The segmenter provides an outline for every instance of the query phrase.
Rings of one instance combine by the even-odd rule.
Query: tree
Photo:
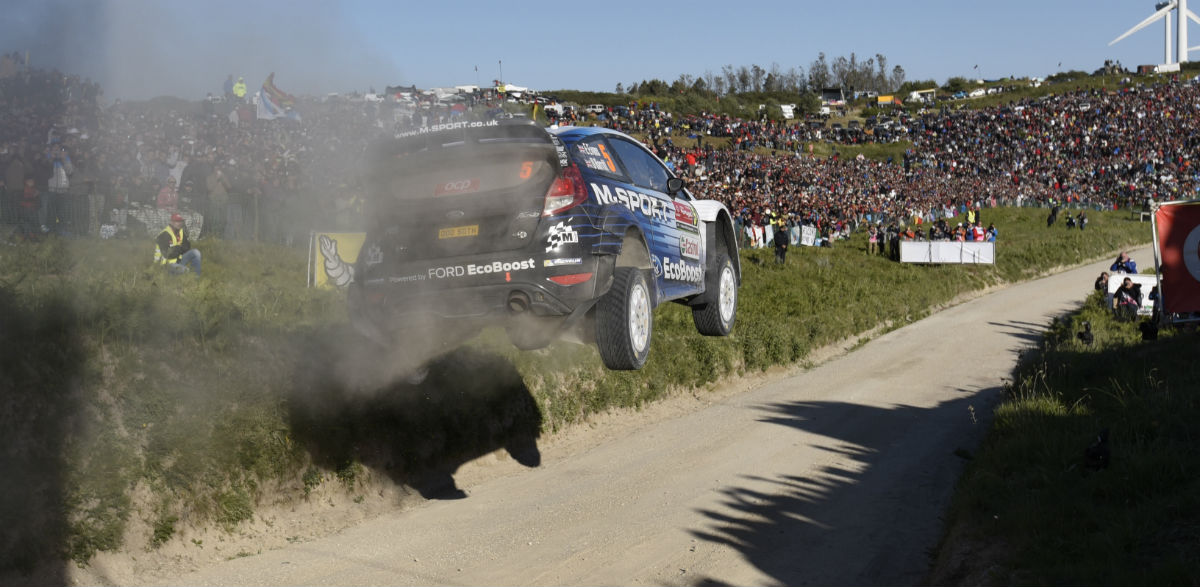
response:
[[[751,70],[751,86],[754,92],[759,92],[763,91],[763,83],[765,72],[762,68],[757,65],[752,65]]]
[[[898,65],[893,68],[889,87],[896,88],[902,87],[905,83],[906,71],[900,66]],[[936,83],[931,80],[928,81],[933,85],[929,86],[936,88]]]
[[[930,79],[928,80],[916,80],[903,82],[898,88],[898,93],[905,94],[919,90],[935,89],[939,86],[935,80]]]
[[[821,104],[819,97],[814,92],[805,92],[800,95],[800,99],[796,102],[798,111],[808,114],[818,114]]]
[[[724,86],[725,90],[723,93],[728,93],[732,94],[740,92],[737,80],[737,72],[731,64],[728,64],[722,67],[722,76],[725,82]]]
[[[623,86],[621,82],[617,82],[615,89],[615,93],[618,94],[624,94],[624,90]]]
[[[965,91],[968,86],[966,78],[960,76],[956,76],[948,79],[947,84],[942,88],[946,91],[952,93],[960,91]]]
[[[764,82],[763,83],[763,92],[772,93],[780,91],[780,81],[775,73],[768,73]]]
[[[752,77],[749,69],[745,66],[740,66],[737,71],[737,83],[736,92],[743,93],[751,90]]]
[[[694,77],[688,74],[681,74],[677,80],[671,85],[671,91],[675,94],[681,94],[687,91],[694,84]]]
[[[875,64],[877,68],[877,73],[874,80],[873,89],[880,93],[884,93],[897,86],[892,86],[886,69],[887,61],[886,57],[881,54],[876,54],[875,59]]]
[[[813,61],[809,68],[808,82],[809,87],[815,91],[819,91],[830,86],[832,78],[825,54],[819,53],[818,59]]]

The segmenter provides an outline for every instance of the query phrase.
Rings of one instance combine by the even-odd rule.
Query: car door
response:
[[[699,230],[699,218],[689,196],[684,189],[673,195],[667,192],[667,181],[672,175],[661,161],[641,145],[619,136],[607,136],[606,142],[633,185],[626,187],[655,200],[651,206],[643,205],[640,211],[646,220],[648,243],[656,282],[663,299],[674,299],[700,293],[703,289],[704,261]],[[648,216],[644,213],[647,209],[653,212]]]

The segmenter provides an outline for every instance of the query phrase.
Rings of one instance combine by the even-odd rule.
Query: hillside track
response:
[[[626,584],[683,585],[917,584],[924,578],[942,530],[942,518],[964,464],[955,449],[974,450],[986,430],[989,415],[1022,351],[1036,344],[1048,322],[1079,307],[1107,260],[989,293],[880,336],[837,358],[694,409],[678,409],[661,418],[636,415],[595,423],[568,441],[547,444],[541,467],[464,467],[455,477],[468,496],[461,500],[426,501],[406,511],[386,514],[334,535],[253,556],[227,561],[169,580],[179,584],[308,585],[491,585],[498,584],[565,585]],[[1153,253],[1146,246],[1131,253],[1146,264]]]

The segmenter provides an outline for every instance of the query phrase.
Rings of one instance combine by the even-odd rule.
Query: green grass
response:
[[[517,352],[500,332],[489,330],[432,367],[429,379],[421,385],[356,379],[362,364],[387,365],[390,360],[351,342],[341,293],[306,289],[304,251],[269,246],[203,241],[205,277],[167,277],[151,266],[148,241],[60,241],[0,250],[0,384],[17,391],[5,396],[7,413],[19,415],[0,440],[26,449],[12,468],[31,477],[26,491],[4,499],[0,511],[34,511],[16,533],[41,536],[41,541],[8,546],[0,555],[0,571],[26,569],[34,559],[55,554],[84,564],[98,551],[120,550],[130,524],[147,524],[153,547],[171,539],[178,520],[233,529],[253,516],[260,501],[303,500],[325,479],[335,479],[352,495],[370,470],[402,484],[501,448],[517,454],[538,435],[572,426],[613,408],[637,408],[684,390],[697,394],[725,378],[805,360],[813,349],[883,325],[885,329],[914,321],[963,294],[1100,257],[1150,239],[1149,225],[1130,221],[1127,213],[1095,213],[1086,232],[1044,228],[1044,211],[1037,209],[985,209],[983,219],[1001,228],[996,266],[914,266],[867,256],[864,234],[827,248],[794,248],[786,266],[775,266],[768,250],[744,251],[738,323],[730,338],[698,336],[687,308],[669,303],[656,311],[653,348],[647,366],[639,372],[606,372],[594,348],[560,342],[537,352]],[[132,500],[136,486],[152,489],[149,504]]]
[[[1200,370],[1194,360],[1200,341],[1195,332],[1164,330],[1157,341],[1142,341],[1136,324],[1115,322],[1096,293],[1078,314],[1052,326],[1041,348],[1018,368],[984,444],[960,482],[949,519],[961,540],[982,545],[1003,545],[1001,556],[970,557],[962,564],[987,584],[1129,584],[1195,585],[1200,578],[1200,478],[1194,473],[1200,466],[1195,424],[1200,408],[1195,392],[1200,385]],[[1103,429],[1110,429],[1111,463],[1106,469],[1092,470],[1084,466],[1083,452]],[[1086,347],[1074,337],[1085,320],[1092,323],[1096,343]]]

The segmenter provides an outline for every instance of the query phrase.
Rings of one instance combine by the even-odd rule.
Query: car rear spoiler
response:
[[[422,127],[397,133],[394,138],[381,141],[370,150],[369,169],[384,170],[389,167],[388,163],[410,154],[446,149],[501,143],[540,144],[553,146],[557,154],[557,162],[560,168],[566,168],[570,162],[565,147],[558,137],[548,132],[534,121],[526,119],[495,119],[478,121],[458,121]]]
[[[470,143],[482,144],[498,142],[539,143],[558,144],[557,138],[531,120],[523,119],[502,119],[498,120],[468,121],[458,121],[422,127],[397,133],[394,139],[386,140],[376,151],[387,157],[393,157],[415,152],[455,147]]]

